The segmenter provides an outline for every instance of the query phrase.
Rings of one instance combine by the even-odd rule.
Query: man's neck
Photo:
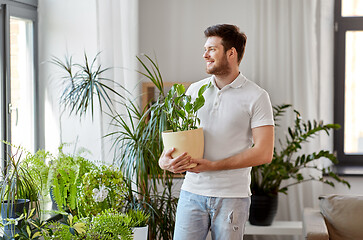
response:
[[[221,89],[227,85],[231,83],[237,78],[239,74],[239,70],[237,68],[237,72],[236,70],[229,73],[230,74],[222,75],[214,75],[215,77],[215,82],[218,88]]]

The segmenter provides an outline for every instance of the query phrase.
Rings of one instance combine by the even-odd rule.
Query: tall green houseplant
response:
[[[135,179],[135,183],[139,192],[136,199],[131,196],[129,200],[131,203],[140,205],[150,214],[149,229],[149,239],[172,239],[175,219],[175,213],[178,198],[172,195],[173,185],[173,174],[169,172],[165,172],[158,166],[158,160],[163,150],[161,136],[161,132],[168,129],[168,125],[167,118],[164,106],[166,96],[162,77],[157,62],[146,55],[141,58],[137,57],[144,71],[138,72],[152,82],[159,92],[159,95],[151,101],[147,108],[141,110],[134,103],[132,99],[125,103],[126,113],[117,115],[113,118],[113,125],[118,129],[107,135],[114,137],[114,146],[118,151],[116,155],[115,161],[124,172],[125,178],[129,181],[128,185],[132,187],[132,179]],[[157,187],[163,186],[163,190]]]
[[[335,174],[331,167],[322,167],[314,163],[319,159],[326,158],[336,165],[337,161],[336,156],[331,152],[327,150],[322,150],[308,154],[302,154],[298,152],[302,149],[303,144],[308,142],[321,132],[331,135],[328,131],[341,128],[338,124],[325,124],[321,121],[311,120],[304,121],[301,117],[301,115],[297,110],[293,110],[295,115],[293,127],[288,127],[285,141],[279,140],[279,146],[275,146],[273,157],[271,163],[258,166],[252,168],[252,172],[251,189],[253,194],[275,195],[280,192],[286,194],[289,187],[307,181],[319,181],[334,186],[333,182],[323,176],[327,175],[349,187],[349,183]],[[275,121],[278,122],[280,117],[285,113],[287,109],[293,107],[290,105],[278,105],[273,107]],[[305,177],[302,172],[303,169],[314,169],[319,172],[323,177],[311,175]],[[291,179],[295,181],[283,185],[283,180]]]
[[[305,154],[300,152],[304,144],[307,143],[321,132],[330,135],[329,131],[340,128],[339,124],[325,124],[321,121],[311,120],[304,121],[298,111],[294,109],[294,125],[287,128],[287,134],[283,140],[278,139],[279,146],[275,145],[273,157],[271,163],[253,167],[251,173],[251,182],[252,200],[250,210],[250,223],[254,225],[270,225],[272,222],[277,210],[278,193],[287,194],[288,187],[308,181],[317,181],[334,186],[334,182],[324,176],[329,176],[338,182],[350,187],[349,183],[337,175],[330,166],[326,167],[317,164],[317,160],[323,158],[328,159],[331,163],[336,164],[337,162],[336,156],[331,152],[327,150],[321,150],[309,154]],[[288,109],[293,106],[286,104],[284,105],[278,105],[273,107],[276,126],[279,127],[278,123],[279,119]],[[316,170],[317,174],[310,174],[306,177],[303,172],[304,169]]]

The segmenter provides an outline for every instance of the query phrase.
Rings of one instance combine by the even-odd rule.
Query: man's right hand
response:
[[[191,157],[186,154],[188,153],[185,152],[174,159],[171,155],[175,150],[175,148],[171,148],[166,151],[163,152],[159,159],[159,165],[162,169],[175,173],[181,173],[187,171],[187,168],[190,164]]]

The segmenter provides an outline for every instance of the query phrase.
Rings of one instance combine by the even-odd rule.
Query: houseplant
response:
[[[127,212],[125,219],[124,217],[124,220],[125,224],[132,229],[133,235],[133,239],[136,240],[147,240],[148,238],[148,223],[150,216],[150,215],[139,209],[134,210],[132,209]]]
[[[89,108],[91,109],[91,115],[93,120],[94,108],[95,102],[98,102],[101,111],[104,103],[112,113],[113,111],[113,100],[110,95],[113,95],[121,99],[125,98],[117,91],[113,88],[116,86],[127,92],[127,91],[123,86],[112,80],[103,76],[111,69],[109,68],[103,68],[101,64],[97,64],[99,53],[90,61],[86,53],[84,53],[84,63],[82,64],[73,62],[73,58],[66,56],[64,61],[56,57],[51,60],[51,62],[63,70],[63,74],[61,77],[65,86],[60,101],[61,105],[70,110],[70,114],[75,113],[73,114],[81,116],[87,113]]]
[[[55,240],[64,239],[77,240],[84,239],[88,240],[95,239],[111,240],[116,239],[121,239],[126,240],[130,239],[140,240],[135,233],[134,228],[147,223],[148,219],[148,215],[141,211],[131,211],[127,213],[122,213],[112,208],[106,209],[94,216],[90,216],[85,218],[80,218],[74,217],[70,214],[66,216],[66,221],[63,223],[57,222],[47,226],[46,231],[42,231],[42,235],[45,240]],[[145,234],[141,240],[147,240]]]
[[[166,185],[172,185],[170,174],[166,174],[164,179],[158,178],[163,174],[156,161],[160,155],[162,150],[162,144],[159,131],[166,129],[166,121],[165,114],[160,107],[155,107],[152,111],[146,109],[140,110],[134,102],[134,99],[128,99],[108,86],[115,85],[119,86],[127,95],[127,90],[110,79],[103,78],[110,68],[103,68],[97,60],[98,54],[90,63],[86,54],[84,54],[85,63],[74,63],[72,57],[66,57],[64,61],[58,58],[53,58],[52,62],[62,69],[62,73],[61,80],[65,87],[61,97],[60,103],[64,108],[68,108],[72,114],[82,117],[90,108],[93,113],[94,105],[94,99],[97,99],[101,107],[106,105],[110,111],[108,114],[113,120],[113,124],[119,129],[106,135],[114,137],[114,145],[117,152],[115,155],[115,163],[119,164],[120,168],[124,169],[124,175],[128,182],[131,182],[134,176],[137,176],[135,181],[138,191],[143,194],[137,194],[137,200],[133,195],[127,198],[131,204],[137,203],[143,206],[146,212],[150,213],[152,219],[164,219],[161,221],[153,221],[149,228],[151,238],[156,238],[153,236],[159,235],[166,239],[171,239],[171,234],[169,229],[174,225],[174,215],[177,199],[166,192],[159,193],[157,190],[157,184],[169,182]],[[165,97],[163,91],[163,83],[156,63],[149,58],[150,62],[156,67],[154,72],[148,72],[144,75],[149,77],[161,91],[159,100],[162,101]],[[115,100],[119,100],[118,102],[126,107],[126,115],[122,114],[117,114],[112,105]],[[167,205],[168,207],[159,208],[159,204]],[[119,99],[111,99],[112,95]],[[166,215],[164,211],[171,212]],[[145,70],[151,70],[145,66]],[[149,118],[151,111],[153,116]],[[128,184],[132,189],[132,184]],[[144,63],[139,59],[141,64]]]
[[[11,146],[14,153],[9,154],[7,164],[5,169],[2,169],[3,176],[3,180],[1,184],[0,196],[1,210],[1,216],[3,221],[5,238],[11,239],[18,231],[15,226],[16,225],[13,220],[18,218],[24,211],[28,211],[29,206],[34,206],[37,212],[39,213],[39,209],[38,196],[39,190],[28,170],[21,165],[22,161],[22,155],[25,150],[18,146],[15,146],[9,143],[3,142]]]
[[[116,130],[108,134],[109,137],[113,137],[114,141],[115,156],[114,163],[119,165],[124,174],[129,194],[126,199],[130,205],[139,205],[145,212],[150,214],[149,229],[149,239],[172,239],[175,220],[175,215],[178,198],[174,196],[172,192],[173,186],[173,174],[169,172],[165,172],[158,166],[158,161],[163,149],[163,145],[161,137],[161,132],[167,130],[168,126],[166,114],[164,110],[163,105],[166,96],[164,90],[163,80],[157,62],[146,55],[137,58],[145,72],[139,71],[139,73],[153,83],[157,89],[159,93],[150,103],[148,108],[140,109],[134,102],[132,98],[125,103],[126,114],[118,114],[113,117],[113,124]],[[136,195],[133,193],[132,186],[136,185]],[[162,191],[157,187],[163,186]],[[135,179],[134,183],[131,179]]]
[[[164,149],[169,149],[173,147],[176,149],[172,154],[173,158],[185,152],[189,152],[187,153],[194,158],[202,158],[204,151],[204,140],[203,129],[197,127],[201,121],[197,116],[197,111],[204,105],[205,101],[203,94],[207,88],[209,88],[210,84],[206,84],[201,87],[198,92],[198,97],[193,101],[190,95],[186,95],[185,87],[181,84],[174,84],[167,94],[166,98],[164,99],[163,108],[166,114],[168,124],[172,130],[164,131],[162,134]],[[189,168],[197,166],[195,163],[188,166]]]
[[[27,169],[29,173],[40,188],[43,199],[51,198],[56,208],[61,212],[67,211],[77,215],[79,210],[78,207],[78,195],[83,176],[88,172],[96,168],[95,164],[81,156],[81,152],[74,154],[64,153],[63,149],[66,144],[61,144],[58,149],[58,154],[55,156],[44,150],[39,150],[34,154],[28,153],[22,163],[22,166]]]
[[[21,214],[19,218],[15,219],[18,223],[16,226],[18,232],[14,237],[15,239],[22,240],[32,239],[36,240],[40,239],[41,236],[46,235],[52,235],[52,231],[49,227],[49,223],[43,221],[38,217],[37,219],[35,216],[36,212],[34,208],[29,211],[30,212],[25,212]],[[7,239],[5,238],[1,238],[0,236],[0,239]]]
[[[126,188],[123,176],[121,171],[113,166],[102,165],[101,167],[98,167],[86,173],[83,177],[81,186],[79,192],[79,200],[80,210],[83,216],[95,216],[103,211],[111,208],[118,211],[122,211],[124,206],[123,202],[126,194]]]
[[[32,177],[35,183],[40,189],[41,195],[44,197],[49,194],[49,188],[47,184],[48,180],[49,168],[50,170],[49,164],[54,158],[54,157],[50,152],[43,150],[38,150],[36,153],[32,154],[28,151],[23,161],[22,162],[22,166],[27,169],[28,169],[29,173]]]
[[[145,55],[146,62],[139,58],[138,59],[146,73],[139,71],[139,73],[152,81],[160,93],[154,100],[149,109],[141,109],[134,103],[134,99],[128,99],[115,93],[105,85],[102,90],[96,90],[91,86],[95,86],[100,82],[112,84],[113,81],[103,81],[102,76],[109,68],[102,69],[95,59],[90,65],[85,53],[85,64],[76,64],[72,62],[72,58],[66,58],[65,62],[55,58],[54,63],[61,67],[65,74],[63,78],[66,88],[61,97],[61,103],[64,107],[68,107],[72,113],[82,116],[90,106],[93,110],[93,103],[91,100],[94,93],[96,99],[103,101],[107,100],[109,104],[105,103],[111,111],[110,116],[114,119],[112,123],[117,130],[106,135],[113,138],[116,152],[114,162],[118,164],[123,171],[128,187],[132,188],[132,179],[134,179],[138,193],[134,196],[129,196],[126,200],[130,200],[130,204],[136,204],[143,208],[150,216],[149,235],[151,239],[161,238],[164,239],[172,239],[176,207],[178,198],[172,195],[173,181],[173,174],[163,172],[158,165],[158,159],[163,149],[161,137],[161,132],[167,129],[168,125],[165,112],[162,107],[165,97],[163,82],[157,62]],[[107,92],[119,97],[121,99],[120,103],[125,107],[126,114],[118,114],[110,109],[112,105],[111,97],[106,97]],[[166,186],[163,190],[158,189],[158,186]],[[78,70],[74,70],[81,66],[77,75]],[[75,80],[75,75],[80,78]],[[93,78],[88,79],[87,75]],[[87,78],[82,78],[84,74]],[[150,67],[146,66],[149,62]]]
[[[251,173],[251,183],[252,199],[250,211],[250,223],[256,225],[270,225],[276,212],[277,206],[277,197],[279,192],[287,194],[288,187],[307,181],[319,181],[334,186],[333,182],[325,178],[324,175],[327,175],[349,187],[349,183],[335,174],[333,170],[329,167],[322,167],[317,164],[316,160],[323,158],[329,159],[333,164],[337,163],[336,156],[328,150],[322,150],[308,154],[302,154],[299,152],[302,148],[303,144],[308,142],[318,134],[323,132],[329,135],[329,130],[340,128],[339,124],[325,124],[321,121],[311,120],[304,121],[297,110],[293,110],[295,117],[293,126],[287,128],[287,135],[284,141],[279,139],[279,146],[275,146],[273,157],[271,163],[253,167]],[[292,107],[291,105],[279,105],[273,107],[275,122],[286,112],[286,110]],[[313,169],[321,174],[317,176],[312,175],[304,176],[303,169]],[[265,204],[263,203],[271,203],[273,204],[261,209],[257,207]],[[294,180],[284,185],[284,180],[288,179]]]
[[[57,206],[59,211],[63,211],[70,212],[74,215],[78,215],[79,208],[78,203],[79,199],[78,197],[79,191],[83,176],[88,172],[95,168],[95,164],[86,159],[79,154],[81,153],[75,154],[63,153],[63,149],[64,143],[59,148],[58,154],[53,160],[49,162],[48,187],[50,189],[51,199],[55,202]]]

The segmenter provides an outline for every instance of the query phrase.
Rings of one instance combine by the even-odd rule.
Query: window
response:
[[[36,102],[37,82],[37,23],[36,19],[37,13],[36,2],[29,0],[18,1],[0,0],[0,29],[1,33],[0,46],[0,66],[0,84],[2,90],[0,94],[0,104],[1,117],[0,122],[1,140],[5,140],[15,145],[23,147],[32,152],[38,148],[37,143],[37,134],[38,130],[36,112],[37,100]],[[6,159],[10,148],[1,143],[1,159]]]
[[[348,175],[363,174],[363,0],[336,0],[335,3],[335,100],[335,122],[340,124],[343,127],[335,133],[334,140],[334,147],[338,157],[339,163],[337,167],[339,173]]]

